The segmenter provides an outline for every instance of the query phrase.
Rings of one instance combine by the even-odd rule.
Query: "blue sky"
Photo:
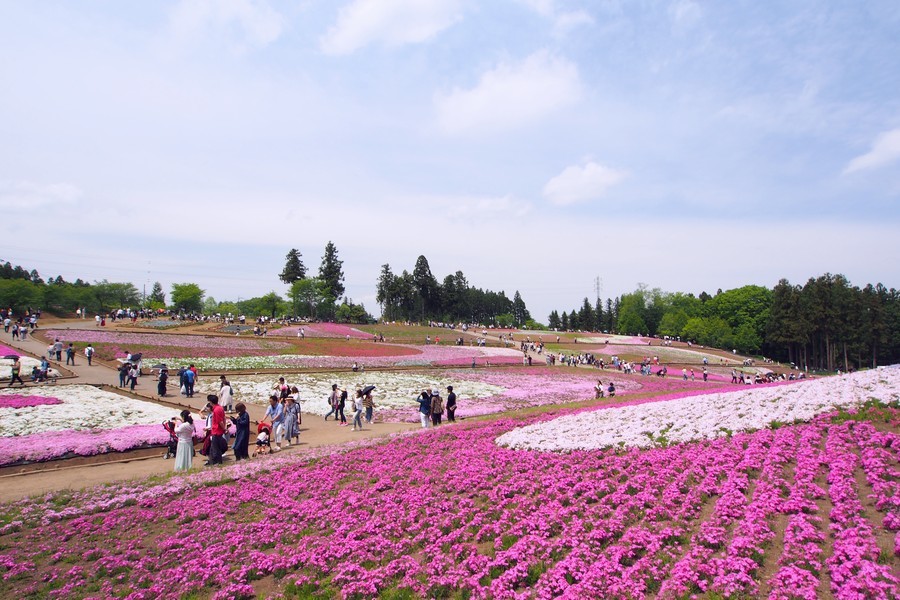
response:
[[[0,2],[0,259],[39,269],[42,274],[146,283],[196,282],[218,300],[286,291],[277,278],[289,248],[300,248],[307,268],[317,270],[326,243],[333,240],[344,263],[348,295],[375,313],[375,283],[382,264],[409,271],[424,253],[437,279],[461,269],[475,287],[521,293],[533,315],[543,321],[551,309],[576,309],[601,277],[601,297],[618,296],[642,283],[669,291],[707,292],[750,284],[773,286],[783,276],[798,284],[825,272],[844,273],[854,283],[900,287],[900,5],[896,2],[769,2],[493,0],[376,0],[291,2],[243,0]]]

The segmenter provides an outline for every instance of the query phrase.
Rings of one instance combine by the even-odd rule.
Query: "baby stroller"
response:
[[[271,444],[272,426],[268,423],[258,423],[257,432],[256,448],[252,456],[254,457],[271,454]]]
[[[164,421],[162,425],[170,435],[166,445],[167,449],[164,459],[168,459],[176,456],[177,451],[178,439],[175,430],[175,424],[171,421]]]

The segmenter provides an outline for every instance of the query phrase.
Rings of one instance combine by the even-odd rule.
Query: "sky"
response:
[[[153,283],[196,283],[216,300],[235,300],[288,290],[278,278],[290,248],[298,248],[309,271],[317,272],[327,242],[334,242],[345,271],[347,295],[377,315],[376,281],[383,263],[399,274],[425,255],[437,280],[461,270],[473,287],[521,294],[534,318],[545,322],[549,311],[578,309],[585,297],[616,297],[639,286],[698,294],[750,284],[773,287],[782,277],[799,284],[826,272],[845,274],[853,284],[900,287],[900,7],[896,0],[808,1],[344,0],[0,1],[0,259],[64,279],[128,281],[149,292]]]

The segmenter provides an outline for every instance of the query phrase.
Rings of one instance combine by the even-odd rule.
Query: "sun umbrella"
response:
[[[10,354],[12,355],[7,355],[2,358],[6,359],[15,360],[19,358],[19,356],[18,355]]]
[[[159,363],[159,364],[154,365],[150,368],[153,369],[162,369],[167,368],[167,365],[163,363]]]
[[[361,390],[363,395],[366,395],[370,393],[374,390],[376,386],[374,385],[368,385]]]

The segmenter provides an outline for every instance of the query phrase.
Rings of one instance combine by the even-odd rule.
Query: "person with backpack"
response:
[[[433,394],[431,397],[431,416],[432,426],[436,426],[441,424],[443,411],[443,400],[440,395],[439,390],[436,386]]]
[[[335,415],[335,421],[339,420],[338,419],[338,407],[340,396],[337,384],[332,384],[331,387],[332,391],[328,399],[329,408],[330,408],[329,412],[325,415],[324,420],[327,421],[329,416]]]
[[[92,358],[94,354],[94,349],[93,349],[91,344],[88,344],[84,351],[86,358],[87,358],[88,366],[92,366]]]
[[[191,398],[193,397],[196,374],[190,367],[193,367],[191,364],[189,368],[184,371],[183,376],[183,386],[185,390],[186,397]]]
[[[75,366],[74,358],[75,356],[75,350],[73,344],[69,343],[65,351],[66,353],[66,366],[70,365]]]

